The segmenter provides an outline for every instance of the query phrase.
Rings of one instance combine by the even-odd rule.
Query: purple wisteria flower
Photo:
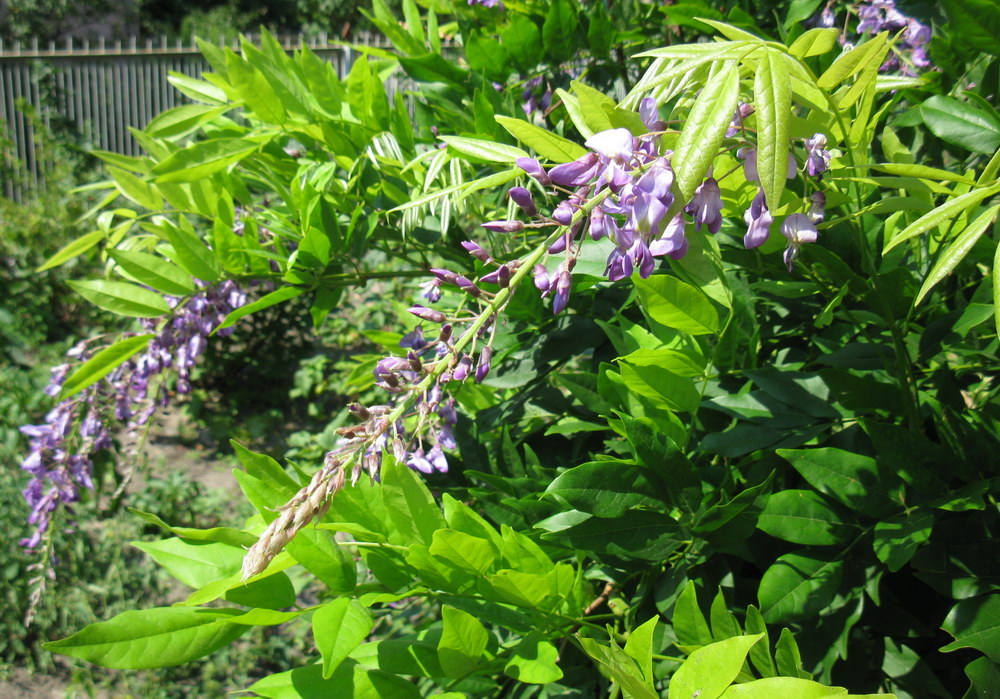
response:
[[[783,259],[789,271],[793,271],[795,261],[803,244],[816,242],[818,238],[818,233],[815,223],[805,214],[797,213],[789,216],[784,220],[781,226],[781,232],[787,240],[788,244],[783,254]]]
[[[131,433],[147,423],[157,409],[167,406],[170,394],[165,390],[168,376],[176,376],[175,391],[181,394],[191,391],[190,374],[205,349],[207,338],[230,312],[246,303],[246,294],[231,280],[215,286],[201,285],[203,289],[185,300],[167,297],[168,302],[174,310],[167,321],[148,319],[141,320],[143,328],[154,335],[144,350],[117,367],[108,375],[77,394],[58,402],[46,416],[43,424],[25,426],[20,429],[29,439],[29,452],[20,467],[31,476],[23,494],[32,510],[28,522],[35,527],[33,535],[20,543],[27,548],[36,550],[49,530],[53,514],[61,508],[67,509],[80,500],[82,491],[93,489],[92,471],[94,454],[112,448],[111,423],[116,419]],[[69,373],[69,364],[55,367],[46,394],[57,397]],[[68,352],[69,358],[84,363],[92,353],[85,342]],[[218,331],[219,336],[232,334],[233,327]]]
[[[897,8],[894,0],[870,0],[856,4],[858,19],[856,30],[859,35],[873,35],[884,31],[893,36],[902,31],[902,35],[893,47],[893,51],[879,68],[880,72],[886,73],[898,71],[904,75],[915,75],[915,69],[926,69],[932,66],[927,50],[932,36],[932,29],[915,18],[906,16]],[[828,3],[820,15],[811,21],[813,26],[833,27],[836,23],[831,7],[832,3]],[[846,51],[859,42],[850,39],[845,33],[841,33],[840,41]]]
[[[695,223],[696,231],[700,231],[702,224],[706,226],[713,235],[721,229],[722,219],[721,211],[722,205],[721,192],[717,181],[709,176],[696,190],[691,201],[685,208],[685,212],[693,216]]]
[[[826,136],[821,133],[816,133],[813,137],[804,140],[807,150],[806,172],[811,176],[817,176],[828,170],[831,159],[831,154],[829,150],[826,150],[827,141]]]
[[[765,202],[765,196],[763,190],[759,190],[752,202],[750,207],[744,214],[744,219],[748,227],[747,232],[744,237],[744,245],[746,249],[752,249],[764,244],[769,237],[770,227],[773,222],[773,218]]]

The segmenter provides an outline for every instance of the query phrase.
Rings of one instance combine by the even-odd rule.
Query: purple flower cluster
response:
[[[873,35],[885,31],[893,36],[902,31],[902,35],[894,46],[894,50],[879,69],[883,73],[898,72],[904,75],[916,75],[916,69],[926,69],[932,66],[927,48],[932,37],[932,28],[914,18],[904,15],[896,6],[895,0],[869,0],[857,4],[858,22],[856,28],[857,33],[863,35]],[[821,27],[832,27],[836,25],[836,18],[833,12],[831,0],[812,24]],[[842,44],[848,46],[852,44],[845,32],[840,38]]]
[[[374,476],[379,470],[385,450],[390,449],[396,460],[424,473],[447,472],[448,462],[445,451],[457,448],[453,430],[458,418],[454,398],[446,395],[443,387],[451,380],[462,382],[471,376],[481,382],[489,372],[493,349],[488,344],[480,349],[478,360],[474,365],[472,354],[459,352],[455,349],[453,325],[442,312],[418,305],[409,310],[424,321],[442,324],[434,340],[425,336],[422,323],[404,336],[399,345],[408,351],[404,357],[392,356],[381,359],[373,369],[376,385],[399,397],[416,397],[407,413],[392,417],[395,401],[386,404],[365,407],[357,404],[350,406],[352,413],[361,420],[360,424],[338,430],[342,438],[335,449],[327,455],[327,460],[340,460],[342,455],[361,450],[363,454],[355,463],[352,479],[356,481],[362,469]],[[423,379],[434,372],[436,379],[427,388]],[[479,336],[491,333],[492,327],[487,325]]]
[[[180,393],[190,392],[190,373],[205,347],[206,338],[228,313],[246,302],[246,295],[230,280],[213,287],[206,287],[183,302],[174,298],[166,299],[175,310],[166,324],[150,319],[142,320],[145,329],[156,333],[144,351],[115,368],[110,374],[77,394],[61,401],[47,414],[43,424],[22,426],[21,430],[29,439],[29,452],[21,467],[32,476],[23,494],[31,508],[29,523],[35,527],[35,533],[20,543],[31,550],[38,547],[49,528],[53,514],[61,507],[68,507],[80,500],[82,489],[92,489],[93,455],[112,446],[112,419],[132,430],[146,423],[157,409],[167,404],[168,394],[162,390],[166,372],[169,368],[177,375],[176,390]],[[57,397],[72,367],[67,363],[54,368],[46,393]],[[91,354],[85,342],[68,352],[68,358],[83,363]],[[220,335],[232,333],[232,328],[220,331]]]

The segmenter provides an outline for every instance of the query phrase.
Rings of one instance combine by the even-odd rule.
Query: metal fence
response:
[[[116,42],[71,40],[39,46],[38,42],[0,42],[0,136],[3,159],[1,195],[16,201],[45,188],[45,173],[49,165],[43,139],[57,117],[70,124],[90,147],[128,155],[140,155],[140,149],[128,127],[142,128],[159,112],[191,101],[167,82],[168,72],[175,71],[195,78],[211,68],[193,43],[171,42],[165,38],[149,39],[133,38]],[[335,65],[341,78],[348,73],[356,53],[340,42],[332,43],[324,34],[316,37],[275,36],[289,52],[303,44]],[[382,35],[362,33],[350,39],[353,44],[387,46]]]

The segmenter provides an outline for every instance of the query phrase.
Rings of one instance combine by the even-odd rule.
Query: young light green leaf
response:
[[[794,41],[789,48],[789,53],[794,56],[803,58],[826,54],[836,46],[839,33],[838,28],[831,27],[827,28],[814,28],[805,32]]]
[[[977,205],[985,199],[1000,192],[1000,182],[988,187],[978,187],[966,193],[952,199],[922,216],[886,243],[883,254],[905,241],[920,235],[947,220],[955,218],[967,210]]]
[[[320,607],[313,615],[312,628],[316,646],[320,652],[323,660],[323,678],[329,678],[344,659],[366,639],[374,624],[371,612],[357,601],[346,597],[340,597]]]
[[[771,677],[732,685],[721,695],[720,699],[772,699],[776,697],[793,697],[797,699],[818,699],[834,696],[845,696],[848,690],[838,687],[830,687],[807,679],[788,677]]]
[[[700,699],[718,699],[740,673],[750,648],[762,638],[762,634],[748,636],[738,636],[711,644],[694,651],[671,678],[668,695],[668,699],[689,699],[694,696]]]
[[[36,272],[40,272],[57,267],[87,251],[106,237],[105,231],[97,230],[86,234],[74,240],[66,245],[58,251],[44,263],[36,269]]]
[[[768,46],[758,65],[754,80],[754,92],[758,133],[757,148],[757,164],[760,186],[764,192],[767,206],[773,211],[778,209],[788,174],[788,157],[790,140],[791,90],[787,72],[784,68],[782,54]]]
[[[120,192],[127,198],[144,208],[152,210],[161,210],[164,204],[163,198],[150,183],[125,170],[109,166],[108,171],[114,180]]]
[[[433,533],[433,540],[429,548],[431,555],[445,560],[475,576],[482,576],[492,568],[497,559],[497,555],[487,539],[450,529],[439,529]]]
[[[914,300],[914,306],[918,305],[932,288],[953,271],[957,265],[961,262],[983,234],[993,223],[1000,209],[1000,205],[994,205],[985,211],[972,222],[941,252]]]
[[[557,681],[563,677],[563,673],[557,664],[559,654],[558,649],[539,632],[532,632],[523,638],[511,653],[511,657],[504,668],[504,672],[509,676],[520,682],[532,684],[546,684]]]
[[[193,182],[225,169],[258,150],[260,146],[254,142],[238,138],[222,138],[201,141],[173,153],[154,167],[152,171],[155,176],[155,182]]]
[[[577,641],[582,648],[602,669],[609,677],[621,687],[625,695],[633,699],[657,699],[657,694],[654,690],[652,684],[643,677],[642,672],[634,660],[612,641],[610,647],[602,644],[592,639],[578,637]]]
[[[653,668],[653,636],[658,620],[658,616],[654,616],[631,631],[623,649],[625,653],[635,660],[643,674],[644,679],[650,684],[654,683]]]
[[[536,151],[540,157],[559,163],[569,162],[585,155],[588,151],[582,146],[540,127],[520,119],[497,115],[495,119],[499,124],[520,142]]]
[[[103,667],[122,669],[144,669],[179,665],[207,655],[230,643],[248,630],[248,626],[227,623],[229,618],[241,614],[241,610],[216,608],[167,607],[126,611],[109,620],[92,624],[67,638],[43,644],[47,650],[85,660]]]
[[[739,96],[739,71],[736,61],[724,61],[711,77],[696,101],[684,125],[675,149],[673,159],[677,187],[684,202],[690,200],[698,186],[713,163],[737,104]]]
[[[156,255],[144,252],[123,250],[113,250],[109,254],[120,266],[127,273],[137,281],[164,293],[176,296],[185,296],[195,291],[194,283],[190,275],[178,266]]]
[[[822,89],[831,90],[850,77],[864,68],[871,56],[883,49],[886,43],[886,34],[883,33],[840,55],[828,69],[817,79],[817,86]]]
[[[196,278],[206,282],[219,280],[219,264],[215,255],[193,231],[176,225],[171,221],[164,218],[158,223],[150,226],[157,234],[165,238],[171,245],[173,253],[170,257]]]
[[[170,313],[170,308],[161,296],[152,291],[130,283],[103,280],[72,281],[67,282],[72,288],[89,301],[101,308],[120,315],[135,317],[157,317]]]
[[[178,527],[169,525],[156,515],[129,507],[129,511],[144,521],[159,527],[165,531],[186,539],[202,541],[213,541],[227,544],[236,547],[248,547],[255,543],[258,537],[248,532],[228,527],[216,527],[202,530],[188,527]]]
[[[867,166],[871,169],[893,175],[905,177],[912,177],[936,181],[952,181],[970,185],[975,184],[975,180],[961,173],[945,170],[924,165],[905,163],[878,163]]]
[[[460,678],[475,670],[480,665],[490,636],[484,626],[472,615],[459,609],[445,605],[442,609],[443,629],[438,645],[438,655],[441,667],[449,677]]]
[[[165,139],[180,137],[192,131],[201,125],[221,115],[231,108],[230,106],[215,107],[207,105],[190,104],[178,106],[160,113],[147,124],[144,130],[148,135]]]
[[[175,537],[157,541],[147,542],[136,541],[131,544],[149,555],[172,576],[185,585],[197,589],[215,581],[231,576],[239,570],[245,553],[243,549],[216,542],[190,541]]]
[[[123,339],[101,350],[83,364],[76,368],[73,372],[64,382],[59,396],[60,400],[64,400],[92,385],[107,375],[129,358],[146,348],[153,337],[150,333]]]
[[[658,274],[643,280],[636,280],[636,286],[642,307],[654,321],[670,328],[695,335],[716,333],[719,325],[718,313],[706,295],[697,288],[672,276]]]
[[[384,456],[381,475],[382,481],[381,492],[389,518],[393,525],[393,531],[390,536],[392,543],[407,545],[414,543],[423,543],[429,546],[433,541],[434,532],[446,526],[441,512],[428,488],[420,477],[410,468]]]
[[[454,136],[442,136],[441,140],[460,153],[478,159],[492,162],[513,163],[518,157],[530,157],[528,153],[522,149],[511,146],[478,139]]]
[[[704,646],[710,644],[713,638],[707,622],[698,602],[697,595],[697,585],[690,579],[675,604],[672,623],[679,642],[687,646]]]

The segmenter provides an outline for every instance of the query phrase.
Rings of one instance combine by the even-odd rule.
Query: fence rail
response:
[[[6,144],[0,143],[3,154],[1,195],[17,201],[45,188],[44,174],[49,164],[44,137],[57,117],[69,123],[90,147],[128,155],[140,155],[140,148],[128,127],[141,129],[159,112],[191,101],[167,83],[167,76],[172,71],[195,77],[210,69],[194,42],[172,42],[164,37],[146,38],[133,37],[119,42],[67,40],[63,42],[0,42],[0,113]],[[275,37],[288,52],[303,45],[333,63],[341,77],[346,76],[357,54],[350,45],[388,46],[384,36],[364,33],[352,37],[349,43],[331,40],[326,36],[281,35]],[[250,40],[259,45],[259,37],[249,36]],[[218,42],[237,48],[234,42]]]

